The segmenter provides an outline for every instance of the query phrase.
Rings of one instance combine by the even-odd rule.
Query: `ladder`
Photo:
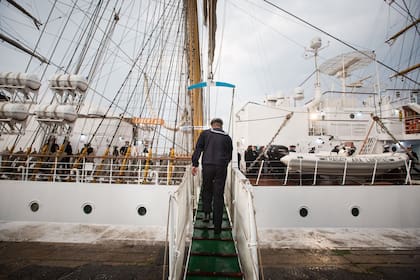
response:
[[[204,214],[202,207],[201,198],[200,199],[194,222],[194,228],[185,274],[185,279],[189,280],[208,279],[214,280],[219,279],[243,279],[243,277],[234,240],[233,240],[231,223],[225,207],[223,215],[222,230],[221,234],[214,234],[214,227],[211,221],[207,223],[203,222]]]

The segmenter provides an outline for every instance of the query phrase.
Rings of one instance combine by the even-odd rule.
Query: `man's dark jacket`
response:
[[[202,165],[208,165],[227,166],[232,158],[232,152],[233,148],[232,144],[232,140],[229,135],[219,128],[214,128],[203,131],[197,141],[196,147],[192,157],[193,166],[198,167],[199,165],[199,159],[202,152],[203,154],[202,161]]]

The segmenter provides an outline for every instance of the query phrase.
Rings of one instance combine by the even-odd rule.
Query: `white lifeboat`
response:
[[[38,105],[37,107],[34,111],[37,117],[41,119],[47,118],[46,117],[44,112],[46,108],[49,105],[44,105],[44,104],[42,105]]]
[[[19,121],[23,121],[27,119],[29,112],[28,114],[28,109],[24,104],[20,103],[0,103],[0,118],[7,119],[11,119]]]
[[[345,168],[346,170],[346,175],[353,176],[372,176],[374,170],[376,170],[376,174],[383,174],[393,169],[400,168],[404,168],[407,159],[407,155],[399,153],[372,154],[349,156],[333,154],[328,155],[322,154],[300,153],[290,153],[279,160],[288,167],[291,171],[295,171],[307,173],[315,173],[322,175],[343,175]]]
[[[69,122],[74,122],[77,118],[77,114],[75,109],[72,105],[66,104],[62,105],[58,104],[52,104],[50,105],[40,105],[36,111],[35,112],[35,113],[39,119],[43,119],[62,120]]]
[[[64,105],[57,105],[57,107],[55,109],[55,115],[59,118],[69,122],[74,122],[77,118],[77,114],[75,109],[72,105],[66,104]]]
[[[85,93],[88,88],[88,84],[87,80],[83,77],[79,75],[65,74],[58,74],[56,75],[55,75],[50,79],[49,84],[51,88],[60,89],[69,89],[69,88],[77,90],[83,93]]]
[[[27,92],[28,91],[33,91],[37,92],[40,88],[41,84],[40,80],[37,75],[28,73],[12,72],[0,72],[0,86],[9,87],[23,87],[23,91]]]

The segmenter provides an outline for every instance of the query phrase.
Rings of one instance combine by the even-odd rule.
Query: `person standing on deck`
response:
[[[417,172],[420,173],[420,169],[415,166],[418,164],[419,160],[417,153],[415,151],[414,152],[412,147],[411,145],[407,147],[407,154],[409,158],[412,162],[411,168]]]
[[[120,155],[122,156],[126,156],[128,149],[130,145],[130,142],[129,141],[125,141],[125,145],[120,148]]]
[[[195,149],[192,158],[192,174],[196,175],[198,171],[199,159],[202,153],[202,167],[203,181],[202,192],[203,208],[205,215],[204,222],[209,222],[211,213],[213,207],[213,221],[215,233],[217,234],[221,233],[221,228],[224,203],[224,191],[227,174],[227,167],[232,157],[232,151],[233,149],[231,137],[222,130],[223,122],[220,118],[216,118],[211,121],[211,129],[206,130],[201,133],[197,141]]]

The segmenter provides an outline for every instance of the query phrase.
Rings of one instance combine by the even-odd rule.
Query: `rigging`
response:
[[[362,54],[363,55],[370,57],[366,54],[350,44],[345,42],[339,38],[331,34],[301,18],[273,3],[267,0],[263,0],[263,1],[277,9],[295,18],[304,23],[328,36],[339,42],[352,49]],[[398,73],[398,71],[384,63],[379,60],[374,60],[381,65],[395,73]],[[408,80],[418,85],[420,85],[420,83],[416,81],[405,75],[400,75],[402,76]]]

